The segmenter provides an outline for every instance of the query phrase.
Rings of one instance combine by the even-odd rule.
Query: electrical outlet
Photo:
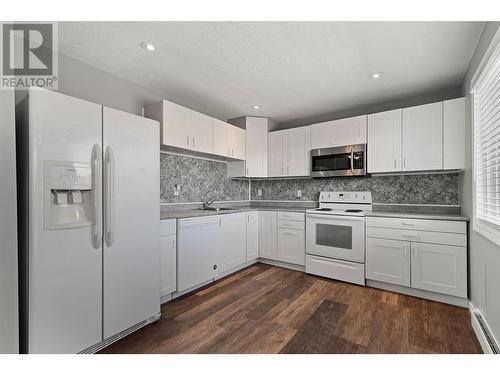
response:
[[[300,198],[302,197],[302,191],[301,190],[297,190],[297,197]]]
[[[175,186],[174,184],[174,196],[179,196],[180,192],[180,185],[176,184]]]
[[[258,189],[257,194],[259,197],[262,197],[262,189]]]

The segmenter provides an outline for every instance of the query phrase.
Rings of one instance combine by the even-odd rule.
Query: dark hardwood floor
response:
[[[100,353],[481,353],[481,349],[470,324],[470,317],[467,309],[371,288],[358,286],[317,277],[294,271],[262,264],[256,264],[193,293],[162,305],[162,316],[160,320],[136,332],[105,349]]]

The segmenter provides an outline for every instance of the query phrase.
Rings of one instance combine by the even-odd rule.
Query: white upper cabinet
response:
[[[212,153],[212,141],[213,119],[212,117],[193,111],[191,111],[190,137],[191,141],[191,148],[196,151],[207,153]]]
[[[443,106],[443,169],[465,169],[465,163],[465,98],[458,98],[456,99],[444,101]]]
[[[228,134],[229,132],[229,124],[222,121],[214,118],[213,121],[213,132],[212,136],[213,140],[212,147],[212,153],[216,155],[223,156],[228,156],[229,152]]]
[[[268,177],[276,177],[283,176],[287,175],[288,161],[288,133],[287,129],[282,131],[277,131],[268,133]]]
[[[286,130],[271,132],[268,135],[268,177],[294,176],[308,176],[310,169],[310,127],[300,127]]]
[[[268,118],[252,117],[246,117],[246,177],[267,177],[267,145],[268,123]]]
[[[213,147],[212,152],[213,154],[234,159],[245,160],[245,130],[214,118],[213,121],[213,130],[212,135],[213,139],[212,143]]]
[[[289,176],[309,176],[310,172],[310,161],[311,139],[311,128],[307,126],[305,127],[301,127],[288,130],[288,167],[287,171]]]
[[[217,155],[234,159],[245,160],[245,130],[171,102],[165,100],[148,106],[144,109],[144,116],[160,121],[161,125],[161,145],[179,148],[187,150]]]
[[[442,151],[443,137],[443,103],[439,102],[413,107],[403,109],[402,145],[403,159],[402,171],[439,170],[443,168],[443,155]]]
[[[313,149],[334,147],[355,144],[361,144],[366,143],[366,135],[367,115],[363,115],[355,117],[331,121],[311,125],[311,148]]]
[[[245,145],[246,139],[246,134],[245,130],[235,126],[228,124],[228,157],[241,160],[245,160],[246,149]]]
[[[392,172],[401,171],[402,167],[401,152],[401,138],[402,116],[402,109],[373,114],[368,115],[368,156],[367,165],[369,173],[386,172]]]

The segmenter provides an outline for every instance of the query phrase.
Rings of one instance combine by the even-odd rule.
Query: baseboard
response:
[[[294,264],[281,261],[274,260],[262,258],[258,258],[257,262],[265,264],[267,264],[279,267],[291,269],[293,270],[305,272],[305,266],[299,265]]]
[[[390,284],[383,282],[371,280],[366,280],[366,286],[387,290],[420,298],[427,299],[443,303],[454,305],[462,307],[468,307],[468,300],[464,298],[442,294],[433,292],[416,289],[397,285]]]
[[[469,308],[471,319],[471,323],[474,331],[484,353],[487,354],[499,354],[498,348],[499,348],[498,342],[493,335],[491,330],[487,322],[481,312],[479,308],[474,308],[473,304],[469,301]],[[486,329],[491,334],[487,335],[481,324],[478,319],[477,314],[479,314]]]

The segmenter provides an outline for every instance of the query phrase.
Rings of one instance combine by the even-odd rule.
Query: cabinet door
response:
[[[226,272],[246,262],[246,218],[245,213],[237,213],[233,214],[221,215],[220,220],[220,231],[218,236],[219,252],[220,256],[218,262],[220,274]]]
[[[267,177],[267,145],[268,123],[268,119],[257,117],[246,117],[246,177]]]
[[[388,172],[401,171],[402,164],[401,161],[401,139],[402,109],[368,115],[368,158],[367,162],[368,172],[372,173],[381,172]]]
[[[287,171],[290,176],[310,176],[310,152],[311,148],[310,131],[310,126],[305,127],[301,127],[288,130],[288,156],[287,158],[288,162]]]
[[[418,243],[411,243],[411,287],[455,296],[467,298],[467,266],[466,247]]]
[[[212,144],[212,153],[217,155],[224,156],[229,156],[229,143],[228,136],[230,125],[224,122],[214,118],[213,121]]]
[[[365,115],[332,121],[311,125],[312,149],[324,148],[349,145],[354,144],[366,143],[366,130],[367,116]]]
[[[286,262],[301,265],[305,265],[305,230],[300,230],[286,229],[278,228],[278,260]]]
[[[161,286],[160,291],[162,297],[168,294],[172,293],[176,291],[176,235],[169,235],[160,237],[160,258],[161,280]]]
[[[443,148],[443,169],[465,169],[465,163],[465,97],[451,100],[444,101],[443,106]]]
[[[367,238],[366,247],[366,278],[369,279],[410,287],[410,242],[383,239]]]
[[[272,211],[260,211],[259,214],[259,255],[261,258],[272,259],[277,260],[277,216],[276,212]]]
[[[190,135],[191,148],[196,151],[207,153],[212,153],[212,138],[213,118],[203,114],[195,111],[191,111],[191,122],[189,131]]]
[[[287,163],[286,158],[287,150],[287,139],[288,131],[278,131],[274,132],[268,133],[268,177],[274,177],[287,175]]]
[[[229,124],[229,148],[228,150],[229,154],[228,156],[232,158],[241,160],[245,160],[245,140],[246,134],[245,130],[235,126]]]
[[[259,211],[246,212],[247,223],[246,224],[246,262],[252,261],[257,259],[259,255]]]
[[[402,129],[403,147],[403,171],[432,170],[437,170],[442,169],[442,136],[443,122],[442,113],[443,103],[439,102],[420,106],[403,109],[403,125]]]
[[[163,100],[162,138],[162,144],[183,148],[190,148],[191,142],[189,131],[191,120],[191,110],[177,104]]]

